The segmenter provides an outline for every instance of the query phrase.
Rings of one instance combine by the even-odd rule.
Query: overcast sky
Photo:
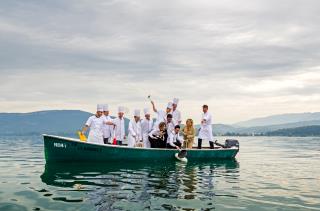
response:
[[[126,0],[49,0],[9,0],[0,2],[0,112],[24,112],[48,109],[77,109],[95,112],[96,103],[109,103],[113,114],[119,105],[129,107],[131,116],[133,109],[150,106],[146,98],[150,93],[160,109],[164,109],[166,103],[174,97],[180,98],[180,108],[184,120],[189,117],[199,120],[201,105],[207,103],[216,123],[232,123],[250,118],[290,112],[311,112],[320,111],[320,0],[238,0],[234,1],[172,0],[146,0],[142,1]]]

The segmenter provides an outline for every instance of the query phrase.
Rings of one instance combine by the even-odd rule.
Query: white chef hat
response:
[[[125,108],[123,106],[119,106],[118,109],[119,114],[120,113],[124,113],[125,112]]]
[[[150,115],[150,111],[149,108],[144,108],[144,114],[146,115]]]
[[[103,105],[101,104],[97,104],[97,111],[99,111],[103,112]]]
[[[108,104],[104,104],[103,107],[103,111],[109,111],[109,107]]]
[[[140,117],[140,110],[139,109],[135,109],[134,112],[134,116],[139,117]]]
[[[173,107],[172,102],[169,102],[167,106],[167,108],[172,109]]]
[[[173,100],[173,104],[177,104],[176,105],[179,103],[179,99],[178,98],[174,98]]]

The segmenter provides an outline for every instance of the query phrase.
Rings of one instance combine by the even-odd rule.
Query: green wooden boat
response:
[[[134,161],[153,160],[157,161],[171,160],[175,160],[175,154],[179,150],[173,149],[143,148],[133,148],[125,146],[107,145],[102,145],[84,142],[83,142],[78,139],[49,135],[43,135],[44,141],[44,149],[46,162],[62,162],[66,161],[70,162],[89,161],[99,162],[110,161]],[[207,148],[199,149],[193,148],[195,149],[188,149],[187,154],[188,160],[199,160],[214,161],[222,159],[234,159],[240,148],[219,148],[211,149]]]

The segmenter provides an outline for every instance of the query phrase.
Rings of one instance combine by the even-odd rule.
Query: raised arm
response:
[[[153,111],[157,113],[158,112],[153,101],[151,101],[152,106],[153,110]]]

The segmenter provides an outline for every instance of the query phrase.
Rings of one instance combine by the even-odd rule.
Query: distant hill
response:
[[[0,113],[0,135],[36,135],[45,133],[49,134],[66,135],[75,135],[77,130],[81,129],[87,120],[92,114],[88,112],[77,110],[51,110],[47,111],[43,111],[27,113]],[[125,119],[126,127],[128,124],[129,120]]]
[[[320,120],[320,112],[316,112],[314,113],[297,113],[274,115],[260,118],[256,118],[245,121],[242,121],[237,123],[232,126],[236,127],[256,127],[260,126],[277,125],[293,123],[302,122],[312,121],[316,120]]]
[[[52,110],[48,111],[43,111],[27,113],[0,113],[0,135],[38,135],[43,133],[61,135],[72,136],[76,136],[76,131],[82,128],[88,118],[92,114],[88,112],[77,110]],[[218,124],[213,124],[213,135],[269,135],[282,133],[284,130],[293,128],[294,134],[301,132],[305,135],[304,130],[295,130],[295,128],[304,128],[310,126],[320,126],[320,112],[318,113],[286,114],[254,119],[238,123],[234,125]],[[272,124],[260,126],[244,126],[240,127],[239,125],[257,125],[266,124],[268,123],[275,123],[277,124]],[[125,118],[126,133],[130,119]],[[294,121],[296,122],[282,123],[289,121]],[[307,119],[312,119],[314,120],[303,121]],[[194,126],[198,129],[199,125]]]
[[[227,132],[232,132],[239,133],[243,134],[244,133],[249,134],[256,133],[254,134],[260,133],[264,133],[278,130],[283,129],[287,129],[292,128],[309,126],[316,125],[320,125],[320,120],[314,120],[312,121],[307,121],[297,122],[285,124],[270,125],[253,127],[248,127],[234,128],[234,130]]]
[[[318,125],[313,125],[315,126],[295,127],[297,128],[283,129],[274,131],[265,133],[265,135],[272,136],[303,136],[301,137],[308,136],[320,136],[320,126]]]

